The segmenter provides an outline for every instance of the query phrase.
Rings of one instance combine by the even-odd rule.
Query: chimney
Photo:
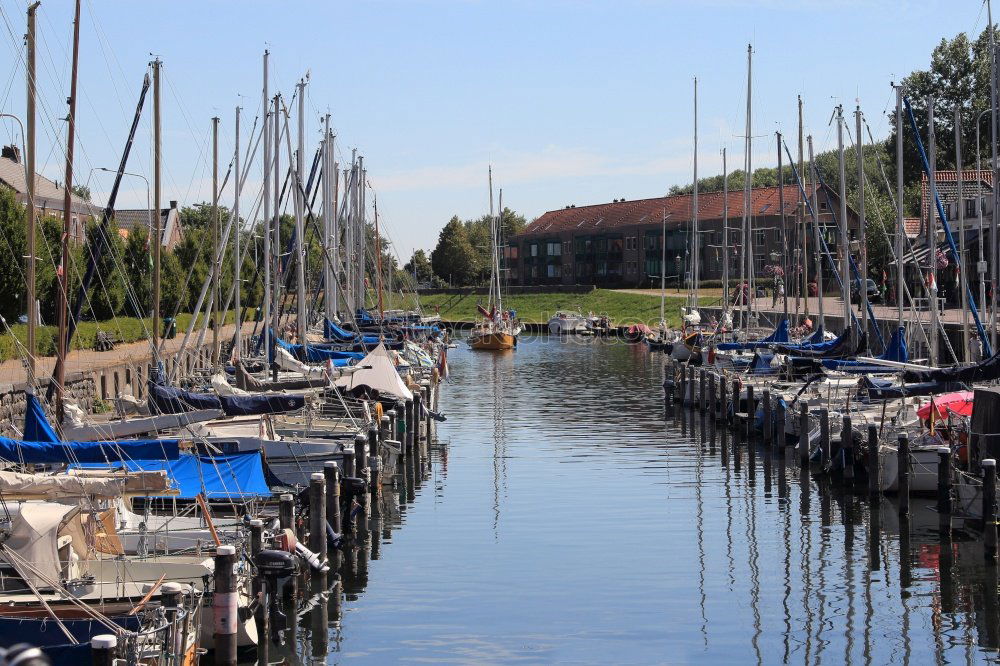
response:
[[[170,203],[170,209],[176,209],[177,207],[177,203],[179,203],[175,200],[171,200]]]
[[[15,145],[5,145],[2,149],[2,157],[9,159],[17,163],[21,163],[21,155],[20,148]]]

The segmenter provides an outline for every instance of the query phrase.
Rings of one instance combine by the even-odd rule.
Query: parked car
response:
[[[880,297],[880,291],[876,282],[872,279],[866,279],[866,289],[869,302],[877,302]],[[851,299],[856,302],[860,301],[860,280],[854,279],[851,285]]]

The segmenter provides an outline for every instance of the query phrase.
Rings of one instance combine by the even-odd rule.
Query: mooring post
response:
[[[982,506],[984,537],[984,554],[987,559],[992,560],[996,559],[997,549],[996,504],[996,459],[985,459],[981,462],[983,474],[982,488],[983,488]]]
[[[391,438],[391,418],[389,415],[393,410],[389,410],[380,418],[379,439],[381,443]]]
[[[728,398],[727,391],[727,381],[726,377],[723,373],[719,378],[719,397],[716,418],[721,421],[725,421],[727,417]]]
[[[369,430],[368,443],[368,453],[367,466],[370,472],[370,476],[369,483],[371,492],[375,494],[378,490],[380,479],[379,469],[380,470],[381,457],[379,445],[378,432],[373,428]]]
[[[769,389],[764,389],[761,396],[763,415],[762,423],[764,443],[769,446],[773,446],[772,411],[771,398]]]
[[[853,485],[855,476],[854,461],[854,447],[852,417],[845,415],[843,418],[841,436],[841,446],[843,469],[843,478],[846,485]]]
[[[288,493],[279,495],[279,527],[282,529],[289,529],[296,533],[294,505],[294,496]]]
[[[706,380],[707,382],[707,373],[705,368],[699,368],[699,410],[703,413],[706,411],[707,399]]]
[[[414,403],[414,399],[409,399],[405,401],[405,416],[404,421],[405,431],[403,447],[406,450],[412,449],[413,445],[413,433],[414,429],[413,425]]]
[[[117,636],[110,634],[103,634],[92,637],[91,642],[91,648],[92,662],[93,666],[113,666],[115,659],[115,654],[117,646]]]
[[[432,420],[430,415],[430,411],[433,407],[431,388],[430,382],[425,380],[421,384],[422,389],[425,393],[423,402],[425,409],[426,417],[421,413],[422,426],[424,433],[423,438],[429,442],[431,438],[431,428]]]
[[[678,388],[677,395],[679,398],[682,407],[685,403],[687,395],[686,369],[678,361],[677,366],[679,366],[677,373],[677,384]]]
[[[411,438],[414,447],[418,447],[422,438],[421,435],[422,411],[423,398],[420,391],[413,391],[413,412],[412,425],[413,423]]]
[[[746,430],[745,428],[746,439],[748,446],[751,444],[753,437],[754,420],[756,408],[755,409],[754,391],[753,386],[748,384],[746,388]]]
[[[366,453],[367,443],[367,438],[365,434],[357,433],[354,439],[354,455],[355,477],[364,479],[367,467],[367,457]]]
[[[326,506],[327,520],[335,533],[340,534],[341,530],[340,497],[340,476],[339,469],[334,461],[326,461],[324,464],[324,473],[326,484]]]
[[[829,412],[826,408],[821,408],[818,413],[820,424],[820,438],[821,464],[826,465],[830,460],[830,435]]]
[[[716,374],[713,373],[708,376],[708,409],[712,419],[717,418],[718,411],[717,398],[717,388],[716,384],[717,378]]]
[[[236,561],[236,550],[234,546],[224,544],[217,548],[215,557],[213,607],[214,620],[213,637],[215,652],[213,663],[223,666],[237,666],[237,646],[238,606],[236,578],[234,570]]]
[[[869,424],[867,435],[867,455],[868,485],[869,495],[873,497],[877,495],[880,491],[880,468],[878,427],[874,424]]]
[[[776,405],[777,410],[775,415],[777,430],[775,447],[781,449],[782,460],[784,458],[784,447],[787,446],[786,429],[786,408],[783,399],[779,399]]]
[[[807,403],[803,402],[800,406],[799,433],[798,442],[800,461],[802,467],[808,467],[810,458],[809,443],[809,408]]]
[[[321,564],[328,564],[327,546],[326,487],[324,472],[317,472],[310,475],[309,490],[309,549],[315,553]],[[313,570],[314,589],[325,589],[325,576],[323,572]]]
[[[942,446],[937,448],[938,460],[937,493],[937,509],[939,517],[939,531],[950,532],[952,507],[951,494],[952,490],[951,449],[947,446]]]
[[[897,488],[899,503],[899,511],[900,515],[909,515],[909,470],[910,464],[909,445],[909,441],[907,433],[899,433],[897,443]]]

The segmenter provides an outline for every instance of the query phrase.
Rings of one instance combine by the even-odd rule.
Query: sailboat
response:
[[[500,274],[498,238],[500,231],[500,218],[494,215],[492,183],[492,172],[490,167],[489,176],[490,198],[491,266],[489,299],[486,307],[478,304],[477,308],[482,317],[478,320],[470,335],[469,342],[472,349],[494,351],[510,350],[515,348],[521,327],[513,312],[504,310],[503,306]],[[502,189],[500,199],[500,208],[502,211]]]

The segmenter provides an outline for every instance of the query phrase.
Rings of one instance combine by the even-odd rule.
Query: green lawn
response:
[[[634,323],[653,325],[659,321],[660,299],[658,294],[628,293],[605,289],[597,289],[585,294],[551,293],[514,294],[504,298],[504,307],[515,310],[522,321],[534,323],[544,323],[558,310],[577,310],[584,313],[607,314],[617,325],[628,325]],[[477,317],[476,304],[487,300],[485,295],[460,296],[456,295],[436,294],[420,296],[420,303],[424,311],[429,314],[435,312],[435,306],[441,306],[440,315],[445,321],[472,321]],[[680,326],[680,308],[684,301],[683,294],[668,294],[665,309],[667,322],[673,326]],[[706,296],[698,301],[705,306],[718,302],[717,296]]]

